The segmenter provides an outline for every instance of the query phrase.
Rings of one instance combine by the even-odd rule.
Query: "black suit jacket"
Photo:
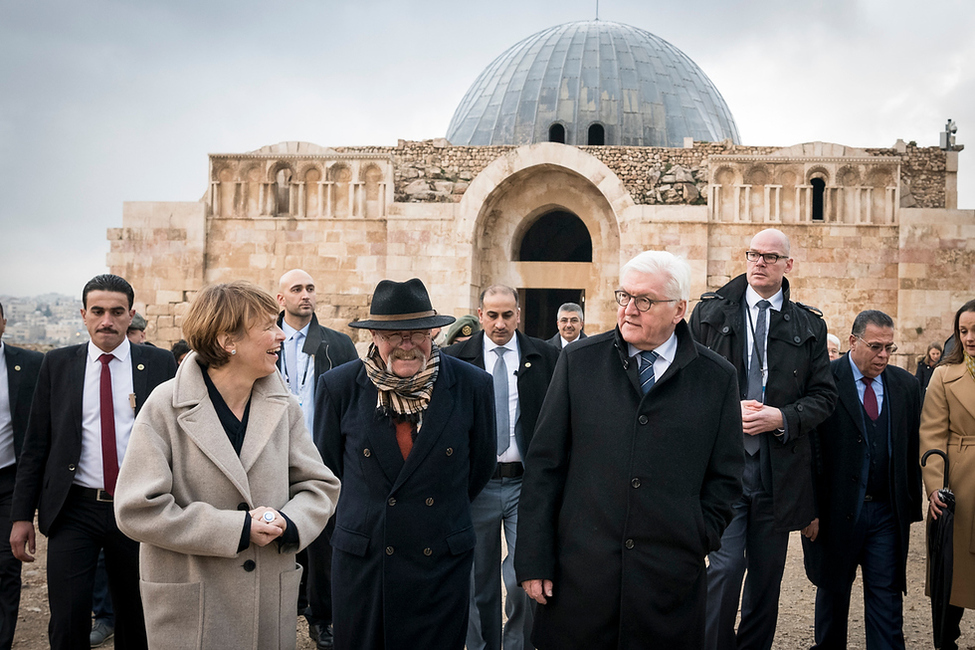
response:
[[[42,353],[24,349],[4,344],[4,354],[7,371],[7,377],[14,442],[15,455],[19,459],[21,454],[25,433],[27,428],[31,404],[41,364],[44,357]]]
[[[88,343],[54,350],[46,355],[41,365],[22,453],[19,461],[11,511],[11,521],[32,521],[36,508],[40,532],[47,535],[63,505],[73,481],[82,450],[82,402]],[[136,416],[154,387],[176,376],[175,357],[167,350],[141,345],[131,345],[131,356],[134,392],[136,396]]]
[[[839,393],[835,412],[818,427],[814,437],[818,471],[814,479],[820,531],[815,543],[803,538],[806,573],[814,584],[835,589],[849,589],[855,576],[857,557],[850,552],[855,526],[865,494],[864,459],[866,448],[862,410],[848,354],[829,364]],[[919,460],[920,388],[916,378],[901,368],[888,366],[882,374],[884,389],[883,408],[888,411],[890,428],[888,443],[891,505],[895,516],[898,545],[896,557],[890,560],[897,562],[898,587],[903,591],[906,587],[906,564],[911,522],[921,521],[923,496]]]
[[[561,335],[557,332],[554,336],[546,340],[546,342],[560,350],[562,349]],[[587,334],[583,330],[578,337],[574,342],[576,342],[582,339],[587,338]]]
[[[535,425],[560,352],[542,340],[524,335],[519,331],[515,331],[521,355],[521,361],[517,373],[517,381],[520,412],[520,435],[516,440],[523,459],[527,457],[528,449],[534,434]],[[485,368],[483,353],[483,339],[485,335],[483,330],[478,332],[466,341],[460,342],[443,349],[444,353],[472,364],[491,373],[490,369]]]

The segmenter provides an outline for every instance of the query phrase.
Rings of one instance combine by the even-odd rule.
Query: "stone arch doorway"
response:
[[[586,156],[575,169],[554,162],[538,161],[533,165],[511,170],[490,188],[479,207],[472,229],[471,305],[476,307],[478,294],[485,287],[498,282],[518,289],[522,304],[522,328],[527,334],[538,337],[555,334],[556,308],[565,301],[585,303],[587,332],[592,334],[615,326],[615,305],[612,292],[616,287],[620,262],[620,232],[614,205],[603,191],[619,180],[595,158]],[[566,244],[557,244],[551,239],[566,227],[573,233]],[[579,259],[576,249],[581,239],[587,241],[587,257]],[[572,148],[546,144],[568,150]]]
[[[518,260],[522,262],[557,262],[592,263],[592,240],[584,223],[578,216],[567,210],[554,209],[539,216],[523,235],[518,252]],[[527,335],[548,339],[557,333],[556,323],[559,305],[570,302],[581,305],[585,312],[585,288],[523,288],[519,290],[522,309],[522,329]]]

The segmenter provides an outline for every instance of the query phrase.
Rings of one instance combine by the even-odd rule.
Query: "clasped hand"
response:
[[[250,537],[250,542],[263,547],[283,534],[287,526],[287,522],[281,514],[276,510],[272,508],[261,506],[248,512],[251,516]],[[274,517],[271,521],[267,521],[264,517],[264,513],[271,513]]]

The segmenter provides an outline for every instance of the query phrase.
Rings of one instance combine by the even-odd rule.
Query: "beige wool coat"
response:
[[[235,453],[209,398],[196,355],[191,353],[180,366],[175,378],[154,390],[137,418],[119,475],[115,497],[116,518],[123,533],[140,542],[140,584],[150,648],[181,649],[293,649],[296,645],[296,604],[301,570],[294,561],[297,548],[281,549],[276,541],[262,547],[253,544],[237,553],[247,510],[266,505],[284,513],[298,529],[301,549],[318,537],[334,510],[340,482],[323,463],[307,429],[300,407],[276,372],[256,382],[252,392],[249,420],[240,456]]]
[[[929,449],[940,449],[949,455],[949,486],[956,496],[953,543],[954,557],[951,604],[967,608],[975,608],[975,379],[968,373],[965,363],[935,367],[926,392],[920,425],[920,451],[922,456]],[[943,464],[940,457],[930,456],[922,472],[926,496],[943,485]]]

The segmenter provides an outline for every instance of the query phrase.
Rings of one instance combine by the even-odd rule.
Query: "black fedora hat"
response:
[[[432,307],[428,292],[420,279],[414,278],[404,282],[397,282],[383,279],[377,286],[373,296],[368,319],[351,322],[350,327],[380,330],[399,330],[426,329],[445,326],[454,322],[455,317],[447,315],[439,315]]]

